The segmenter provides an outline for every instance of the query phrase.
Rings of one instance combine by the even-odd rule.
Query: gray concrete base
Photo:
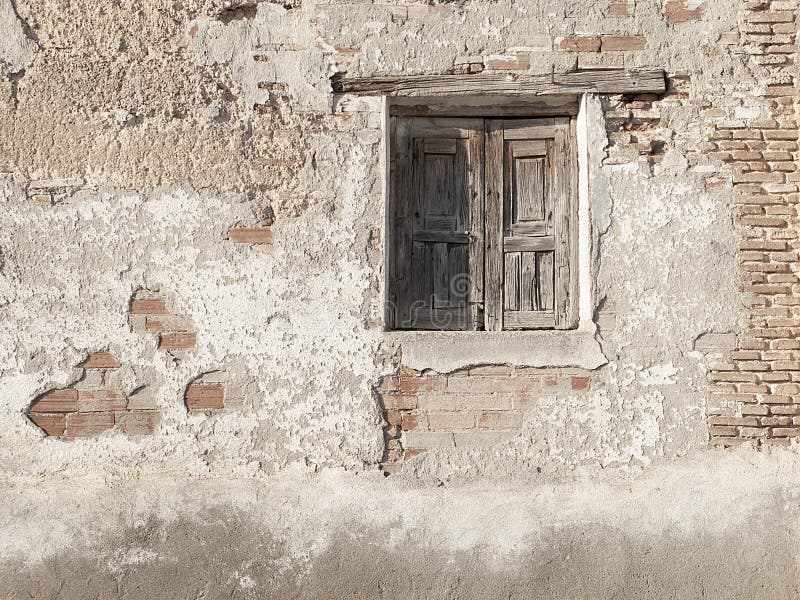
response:
[[[0,595],[4,598],[126,599],[227,598],[395,598],[404,599],[593,598],[798,598],[800,456],[791,451],[709,451],[634,473],[617,470],[577,474],[570,480],[496,481],[434,487],[379,476],[328,471],[317,475],[293,472],[271,481],[143,479],[138,485],[121,487],[90,479],[46,486],[7,487],[0,492]]]

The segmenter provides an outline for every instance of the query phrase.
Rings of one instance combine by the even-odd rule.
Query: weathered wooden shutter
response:
[[[395,126],[394,181],[394,208],[390,207],[390,227],[394,237],[390,281],[391,292],[389,317],[396,329],[468,330],[480,328],[482,324],[483,278],[483,198],[482,172],[484,139],[482,119],[409,118],[396,120]]]
[[[492,330],[548,328],[566,329],[575,326],[576,280],[571,260],[575,253],[573,181],[573,158],[569,118],[551,118],[528,120],[493,120],[487,122],[486,181],[486,328]]]

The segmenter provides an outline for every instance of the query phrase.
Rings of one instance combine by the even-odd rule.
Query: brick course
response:
[[[540,369],[495,365],[483,365],[447,374],[423,373],[401,367],[397,374],[384,377],[375,388],[381,400],[385,422],[384,431],[386,446],[382,467],[388,473],[404,460],[434,448],[489,448],[510,441],[522,431],[526,410],[533,408],[538,399],[587,392],[599,374],[575,369]]]
[[[76,438],[95,437],[107,431],[115,429],[131,436],[148,435],[154,433],[160,421],[160,414],[151,398],[142,387],[129,397],[122,391],[107,383],[114,379],[110,373],[122,367],[119,362],[110,352],[94,352],[78,365],[83,371],[83,376],[71,387],[51,390],[41,395],[33,401],[27,411],[28,418],[48,436],[67,440]],[[86,377],[87,370],[96,370],[99,377]]]
[[[739,34],[746,47],[731,50],[745,56],[762,85],[747,98],[748,105],[737,109],[740,119],[724,119],[710,130],[704,148],[709,159],[724,162],[735,192],[734,222],[740,241],[738,256],[742,302],[743,327],[734,350],[708,349],[711,368],[709,375],[708,425],[711,445],[732,446],[748,441],[758,444],[783,442],[800,434],[800,353],[800,313],[794,307],[800,305],[800,287],[794,268],[799,247],[797,207],[799,199],[797,165],[798,155],[797,92],[794,56],[797,51],[794,24],[796,16],[794,3],[759,1],[743,3]]]

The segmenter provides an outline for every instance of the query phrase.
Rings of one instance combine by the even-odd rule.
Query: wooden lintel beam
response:
[[[358,78],[333,77],[332,88],[335,93],[362,95],[421,96],[533,95],[538,96],[581,94],[589,92],[612,94],[648,93],[663,94],[666,88],[664,70],[645,70],[631,71],[618,69],[578,71],[549,75],[525,75],[506,73],[483,73],[459,75],[420,75]]]

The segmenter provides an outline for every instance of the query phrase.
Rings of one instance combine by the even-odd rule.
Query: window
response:
[[[387,322],[391,329],[486,331],[576,328],[578,320],[576,157],[573,120],[568,117],[495,119],[432,117],[394,117],[392,130],[390,195],[387,217],[389,235],[387,240],[388,298]]]

